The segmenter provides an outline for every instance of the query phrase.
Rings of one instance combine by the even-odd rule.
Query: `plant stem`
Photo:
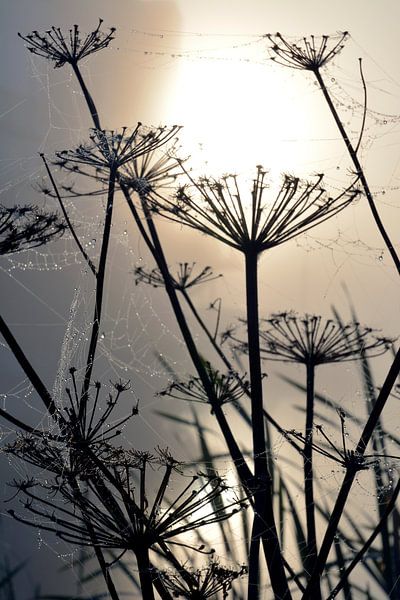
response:
[[[249,581],[248,596],[249,600],[257,600],[259,596],[259,546],[263,538],[268,569],[272,588],[276,598],[280,600],[291,598],[284,570],[280,546],[273,513],[273,494],[271,477],[268,469],[264,422],[261,363],[259,339],[258,290],[258,254],[257,249],[249,248],[245,254],[246,298],[247,316],[248,342],[251,400],[251,411],[253,442],[253,452],[255,479],[254,502],[255,508],[249,562]]]
[[[98,112],[93,99],[87,87],[81,74],[77,63],[70,63],[77,78],[86,102],[93,121],[95,129],[101,130],[100,120],[99,119]]]
[[[304,477],[305,501],[307,532],[307,547],[305,569],[310,576],[313,571],[317,558],[317,550],[316,533],[313,477],[313,451],[312,447],[313,439],[314,401],[315,371],[315,365],[311,362],[306,363],[306,382],[307,388],[306,411],[305,441],[304,448]],[[315,600],[321,600],[321,592],[319,586],[316,585],[314,593],[315,595]]]
[[[397,270],[400,276],[400,260],[381,220],[361,164],[358,158],[357,153],[352,144],[333,103],[321,74],[319,70],[315,70],[314,74],[322,91],[331,113],[334,119],[345,144],[355,168],[356,173],[359,177],[371,211],[377,227],[392,258]]]
[[[44,154],[41,153],[40,155],[43,161],[55,194],[59,203],[61,209],[69,229],[80,251],[88,265],[94,276],[97,276],[96,268],[86,252],[83,247],[79,239],[76,234],[75,230],[70,220],[64,204],[57,187],[56,183]]]
[[[253,476],[234,437],[220,405],[216,401],[214,392],[199,354],[177,296],[176,291],[172,283],[167,264],[158,235],[151,213],[147,205],[147,201],[144,196],[141,200],[143,209],[150,234],[152,243],[151,250],[165,282],[165,288],[192,361],[198,373],[208,397],[234,463],[240,479],[247,490],[251,490]]]
[[[343,512],[353,483],[359,469],[349,466],[346,470],[344,478],[330,518],[318,556],[315,568],[302,599],[307,600],[314,598],[313,593],[325,566],[332,545],[338,528],[339,522]],[[355,452],[359,456],[363,456],[383,410],[393,386],[395,384],[400,371],[400,350],[398,350],[391,366],[359,440]]]
[[[82,389],[82,396],[80,408],[80,416],[83,416],[85,411],[88,397],[88,393],[94,361],[98,340],[102,308],[104,284],[107,256],[111,229],[116,177],[116,168],[113,166],[110,170],[106,210],[99,264],[97,272],[97,277],[95,299],[95,306],[91,336],[86,366],[85,376]]]
[[[344,588],[350,574],[360,561],[379,534],[383,525],[387,520],[390,514],[395,507],[395,504],[400,492],[400,479],[397,484],[390,500],[386,507],[380,520],[373,532],[353,559],[341,577],[340,581],[326,600],[332,600],[336,597],[340,590]],[[388,593],[390,594],[391,590],[389,588]],[[394,596],[390,595],[390,597],[395,598]]]
[[[0,315],[0,332],[23,370],[43,402],[50,415],[57,421],[57,409],[49,392],[27,358],[8,326]]]
[[[153,579],[151,571],[151,567],[149,559],[149,553],[147,548],[144,547],[139,550],[135,552],[141,587],[141,591],[143,600],[155,600],[153,585]]]

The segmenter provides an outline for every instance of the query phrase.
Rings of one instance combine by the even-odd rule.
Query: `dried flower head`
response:
[[[0,254],[9,254],[38,247],[47,243],[52,240],[61,236],[66,231],[66,224],[59,217],[56,213],[45,212],[34,206],[15,206],[10,209],[0,204]]]
[[[197,181],[191,180],[191,184],[179,188],[174,199],[154,202],[154,209],[165,217],[191,227],[243,252],[252,251],[258,253],[283,243],[315,226],[346,207],[360,192],[352,186],[335,197],[329,197],[322,185],[323,175],[318,175],[314,182],[303,182],[294,176],[285,175],[281,186],[274,200],[269,204],[264,204],[264,194],[268,186],[266,182],[266,171],[258,165],[256,177],[253,181],[249,202],[242,198],[236,175],[228,175],[218,180],[204,177]]]
[[[119,168],[142,155],[152,152],[170,141],[179,130],[179,126],[150,128],[139,123],[131,132],[125,126],[119,131],[109,131],[96,129],[92,130],[89,143],[80,145],[77,149],[63,151],[55,153],[59,160],[58,165],[67,170],[80,172],[80,165],[88,166],[101,172]]]
[[[9,511],[14,518],[31,526],[56,533],[63,540],[84,546],[93,546],[93,535],[101,547],[138,551],[161,544],[184,546],[204,553],[209,553],[178,537],[200,527],[225,520],[233,514],[246,507],[244,502],[236,498],[224,504],[221,496],[229,489],[218,475],[193,476],[173,500],[167,501],[166,496],[172,473],[177,470],[175,461],[163,452],[159,459],[160,468],[164,471],[158,488],[151,501],[148,494],[146,471],[156,460],[153,455],[133,456],[134,462],[130,464],[127,456],[122,460],[124,452],[121,448],[117,461],[108,461],[106,454],[95,460],[99,467],[85,483],[87,493],[83,494],[77,482],[65,476],[62,480],[40,485],[45,493],[44,497],[27,486],[21,486],[20,492],[25,497],[22,501],[24,508],[35,516],[34,520],[26,519],[13,511]],[[132,476],[139,469],[139,478]],[[86,527],[90,521],[91,531]],[[49,501],[49,494],[55,497]]]
[[[372,328],[363,327],[354,322],[344,325],[340,322],[332,319],[324,320],[321,316],[307,315],[300,317],[290,311],[273,315],[270,319],[263,321],[269,328],[261,330],[260,334],[262,346],[261,351],[266,359],[317,365],[327,363],[356,360],[364,355],[375,356],[382,354],[390,347],[392,340],[377,336]],[[242,343],[240,348],[246,351],[246,345]]]
[[[186,263],[179,263],[179,267],[175,277],[171,276],[172,284],[175,289],[181,291],[185,290],[205,282],[210,282],[222,276],[221,274],[216,275],[212,272],[212,268],[209,266],[204,267],[203,269],[196,273],[195,270],[196,263]],[[151,285],[156,288],[161,287],[165,287],[165,282],[161,272],[157,267],[150,271],[146,271],[144,267],[136,267],[134,271],[135,279],[136,284],[143,282]]]
[[[55,68],[59,68],[68,63],[75,66],[79,61],[96,52],[107,47],[114,38],[115,27],[110,28],[108,33],[101,31],[103,20],[99,18],[99,23],[97,27],[83,38],[79,30],[78,25],[74,25],[65,35],[60,28],[53,27],[45,32],[34,31],[30,34],[24,35],[18,33],[19,37],[25,41],[27,45],[27,49],[32,53],[50,60],[54,63]]]
[[[114,382],[110,382],[116,392],[113,394],[109,393],[105,407],[101,406],[100,397],[102,386],[100,382],[95,382],[93,386],[95,391],[93,396],[89,394],[85,403],[78,389],[78,383],[76,379],[76,370],[73,366],[70,370],[72,388],[67,387],[66,392],[68,403],[63,409],[60,424],[63,438],[69,447],[76,449],[83,449],[88,446],[103,445],[121,434],[122,429],[128,420],[138,413],[137,403],[127,416],[110,423],[110,418],[120,398],[121,394],[130,389],[130,381],[125,382],[121,380]],[[67,414],[66,418],[63,413]]]
[[[312,441],[312,447],[313,451],[331,460],[347,470],[354,471],[361,471],[366,470],[377,465],[381,459],[387,460],[388,458],[400,460],[399,456],[372,454],[362,454],[356,450],[352,450],[348,449],[346,440],[348,435],[346,428],[346,415],[344,411],[340,409],[337,411],[340,419],[341,429],[341,449],[330,438],[325,431],[323,425],[315,425],[316,432],[321,435],[325,443],[324,445]],[[286,431],[286,437],[306,443],[306,437],[301,432],[294,430]]]
[[[175,158],[177,140],[175,139],[167,151],[163,153],[153,150],[133,159],[125,165],[120,174],[122,183],[129,189],[137,193],[142,199],[151,197],[160,198],[175,185],[178,177],[183,172],[182,167],[182,160]],[[176,128],[177,133],[180,128]]]
[[[279,33],[274,34],[267,34],[266,36],[272,43],[271,52],[275,55],[270,58],[280,64],[288,67],[315,72],[332,60],[344,47],[344,42],[349,36],[348,32],[343,32],[335,36],[330,36],[324,35],[320,37],[316,37],[312,35],[308,38],[304,37],[300,42],[291,43]]]
[[[174,598],[184,598],[188,600],[205,600],[209,598],[214,598],[217,594],[222,593],[222,598],[226,598],[232,587],[234,581],[247,575],[248,570],[246,566],[242,565],[237,569],[221,566],[218,560],[211,560],[207,566],[201,569],[193,569],[189,570],[185,569],[184,578],[182,572],[170,570],[163,571],[159,571],[158,575],[166,589],[171,593]]]
[[[238,402],[243,395],[249,391],[249,382],[242,376],[235,372],[229,372],[225,374],[213,368],[209,362],[205,362],[204,365],[213,390],[214,402],[220,405],[230,402]],[[191,401],[209,404],[210,400],[200,378],[194,376],[185,382],[174,381],[163,391],[159,395],[164,396],[164,395],[181,400]]]

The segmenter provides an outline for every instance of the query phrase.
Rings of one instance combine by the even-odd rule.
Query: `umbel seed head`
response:
[[[333,319],[324,320],[321,316],[311,315],[299,316],[292,312],[286,312],[273,315],[270,319],[263,321],[267,327],[260,332],[263,356],[268,359],[317,365],[326,363],[339,362],[359,359],[363,356],[376,356],[385,352],[394,340],[377,335],[373,329],[361,326],[355,322],[345,324]]]
[[[308,37],[304,37],[301,41],[291,43],[279,33],[273,34],[266,34],[266,36],[272,43],[271,52],[272,54],[271,59],[281,65],[300,70],[307,70],[315,72],[332,60],[344,47],[344,42],[349,36],[347,31],[334,36],[321,35],[320,37],[312,35]]]
[[[18,32],[18,36],[26,42],[28,50],[34,54],[46,58],[54,63],[54,68],[59,68],[68,63],[74,66],[81,60],[94,53],[102,49],[107,47],[114,38],[115,27],[110,28],[108,33],[101,31],[102,19],[99,19],[99,25],[85,37],[81,36],[78,25],[74,25],[67,33],[63,33],[60,28],[53,27],[45,32],[34,31],[26,36]]]

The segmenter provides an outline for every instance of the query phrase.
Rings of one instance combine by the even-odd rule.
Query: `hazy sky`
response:
[[[348,30],[351,35],[345,49],[326,73],[333,96],[339,101],[344,121],[356,140],[361,118],[362,93],[357,59],[362,56],[369,97],[369,112],[362,154],[383,218],[397,243],[400,164],[399,126],[400,120],[399,34],[400,4],[395,0],[337,0],[333,2],[285,0],[116,0],[3,0],[0,9],[0,51],[1,204],[43,202],[32,187],[43,175],[37,152],[72,147],[85,139],[90,122],[83,100],[68,67],[55,71],[43,59],[29,55],[17,34],[56,25],[65,28],[77,22],[85,32],[95,26],[101,16],[105,25],[118,28],[111,48],[90,58],[82,69],[97,100],[104,126],[111,128],[143,122],[150,124],[182,124],[182,153],[190,155],[195,170],[215,175],[232,171],[242,175],[245,195],[256,163],[271,169],[271,179],[276,181],[283,171],[310,177],[317,172],[326,172],[327,185],[338,189],[348,181],[348,159],[311,75],[275,67],[268,58],[268,42],[261,36],[278,31],[296,37]],[[395,275],[362,199],[327,226],[280,251],[274,251],[263,261],[261,305],[267,311],[288,309],[329,313],[332,302],[348,316],[348,303],[342,287],[345,283],[358,308],[361,320],[392,334],[397,333],[399,303]],[[63,244],[53,255],[31,257],[36,267],[21,270],[17,260],[1,264],[2,310],[23,342],[44,379],[52,386],[75,286],[89,293],[92,286],[74,263],[71,244]],[[115,354],[114,370],[126,364],[138,371],[137,389],[146,396],[158,387],[149,376],[155,371],[154,346],[175,361],[180,357],[179,343],[171,350],[170,335],[174,335],[174,325],[161,293],[138,289],[133,300],[127,274],[145,254],[121,203],[110,261],[113,267],[113,283],[107,296],[105,353]],[[242,313],[242,266],[239,256],[194,234],[163,225],[169,260],[196,260],[226,274],[220,290],[219,283],[196,293],[199,306],[203,308],[218,295],[224,296],[226,323]],[[85,201],[70,208],[87,241],[97,237],[90,220],[97,211]],[[153,416],[154,400],[145,399],[141,435],[165,438],[168,434]],[[0,357],[6,371],[4,394],[22,381],[14,360],[1,348]],[[21,415],[31,403],[34,415],[38,406],[17,387]],[[142,320],[123,320],[117,306],[120,300],[131,316],[140,311]],[[107,336],[114,328],[121,332],[124,355],[115,338],[107,347]],[[70,265],[61,271],[50,270],[56,261]],[[24,556],[25,543],[21,543],[15,555]],[[79,310],[85,312],[85,303],[78,299]],[[125,242],[120,232],[126,230],[129,241]]]

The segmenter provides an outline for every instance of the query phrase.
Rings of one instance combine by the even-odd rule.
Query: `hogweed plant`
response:
[[[314,369],[321,364],[358,359],[361,339],[364,358],[385,352],[390,341],[373,337],[373,332],[314,317],[299,318],[285,312],[265,322],[259,316],[259,271],[263,254],[291,241],[352,205],[364,190],[381,233],[399,269],[395,251],[382,225],[357,155],[364,129],[355,147],[349,140],[319,71],[341,51],[345,35],[336,40],[310,38],[300,45],[287,42],[280,34],[273,38],[273,54],[286,66],[314,72],[356,167],[349,186],[333,195],[326,189],[322,173],[307,181],[285,174],[275,193],[269,183],[267,171],[260,165],[246,194],[237,175],[194,177],[186,161],[178,156],[178,126],[102,129],[99,112],[79,67],[81,61],[111,45],[116,30],[102,31],[102,20],[87,37],[75,26],[64,34],[58,27],[21,36],[30,52],[53,63],[55,69],[69,65],[76,77],[93,124],[88,141],[71,150],[57,152],[55,160],[41,155],[48,181],[40,186],[47,197],[56,201],[64,219],[29,208],[1,209],[0,233],[5,255],[50,242],[67,228],[94,286],[94,308],[84,355],[71,370],[62,399],[51,393],[6,321],[0,317],[0,332],[45,409],[47,427],[33,426],[3,408],[0,415],[18,434],[2,448],[7,455],[28,464],[31,476],[11,483],[19,508],[8,513],[17,520],[51,534],[72,545],[93,550],[109,597],[116,600],[123,598],[114,575],[129,554],[134,558],[138,579],[130,575],[144,600],[182,598],[197,600],[214,597],[256,600],[265,596],[281,600],[322,598],[328,588],[332,598],[343,588],[348,596],[352,584],[348,579],[394,511],[399,489],[397,484],[374,530],[344,571],[336,574],[335,588],[330,587],[330,553],[358,471],[373,468],[378,456],[367,451],[400,370],[400,355],[397,351],[354,449],[335,450],[322,427],[323,446],[314,441]],[[127,437],[127,424],[138,412],[137,399],[126,409],[126,399],[137,376],[134,370],[110,382],[108,394],[95,376],[109,262],[116,195],[120,191],[154,266],[135,268],[134,279],[164,289],[192,364],[192,376],[175,378],[160,396],[207,404],[219,427],[237,481],[229,483],[216,472],[198,421],[197,425],[207,470],[196,472],[173,458],[168,449],[137,449]],[[240,345],[248,355],[248,367],[244,373],[226,353],[226,347],[219,333],[223,312],[220,298],[209,304],[218,310],[214,332],[189,294],[199,285],[218,281],[210,266],[197,271],[194,264],[181,262],[177,274],[171,273],[157,223],[162,219],[188,227],[243,254],[246,339]],[[264,399],[265,379],[261,361],[268,358],[305,364],[307,373],[305,433],[292,432],[271,416],[271,398]],[[266,434],[267,419],[303,458],[307,536],[303,535],[303,518],[294,503],[282,468],[274,466],[270,433]],[[313,496],[313,452],[342,465],[344,477],[325,526],[315,527],[315,510],[322,510]],[[87,195],[97,201],[104,193],[105,201],[100,224],[101,235],[99,256],[91,255],[71,217],[70,203]],[[284,548],[285,497],[288,503],[298,541],[305,539],[306,561],[300,571]],[[244,565],[226,532],[231,518],[241,520],[246,544]],[[231,404],[251,430],[250,458],[227,415]],[[94,188],[86,194],[71,184],[58,184],[59,174],[90,182]],[[221,564],[208,540],[221,534],[228,555]],[[208,343],[212,358],[200,353],[197,326]],[[249,507],[250,529],[243,513]],[[247,594],[241,581],[248,574]],[[189,326],[188,309],[196,326]],[[249,398],[250,416],[244,406]],[[199,566],[203,554],[208,562]],[[279,474],[278,499],[275,483]],[[126,416],[117,416],[122,406]]]
[[[299,42],[292,43],[279,33],[274,35],[268,34],[267,38],[272,42],[271,53],[271,59],[280,64],[287,67],[312,72],[320,88],[353,164],[355,172],[358,176],[377,228],[381,235],[398,272],[400,275],[400,260],[394,245],[391,240],[380,217],[376,204],[363,167],[358,156],[362,142],[366,120],[367,104],[367,89],[362,67],[362,62],[359,58],[360,75],[364,93],[364,108],[362,122],[358,138],[355,142],[352,141],[336,108],[321,70],[327,64],[343,49],[345,40],[349,37],[348,32],[344,32],[337,38],[324,35],[319,38],[315,36],[305,37]]]
[[[374,335],[373,329],[367,328],[361,329],[357,323],[343,324],[332,319],[324,321],[321,316],[307,315],[300,317],[293,313],[287,312],[274,315],[262,322],[265,327],[260,330],[261,354],[264,359],[303,364],[306,369],[306,416],[305,431],[302,440],[304,444],[303,454],[304,462],[304,494],[307,534],[307,557],[306,568],[309,574],[313,571],[318,554],[315,515],[313,457],[313,441],[315,390],[315,367],[325,364],[361,359],[361,346],[363,355],[378,356],[390,348],[392,340]],[[249,353],[248,343],[239,341],[232,334],[231,337],[242,352]],[[315,595],[321,595],[316,590]]]

